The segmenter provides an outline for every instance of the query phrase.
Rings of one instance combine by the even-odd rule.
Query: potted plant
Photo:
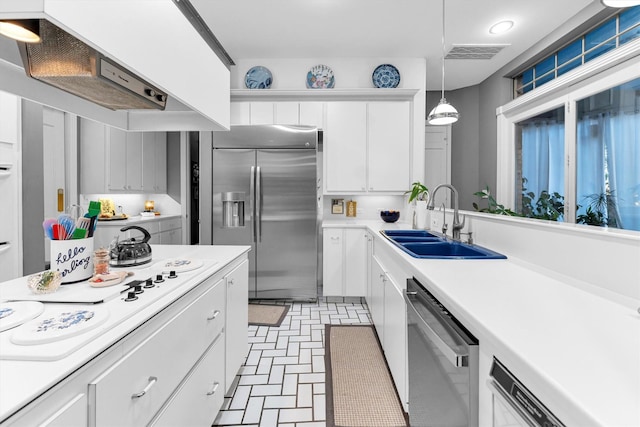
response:
[[[428,201],[429,193],[428,188],[424,185],[418,181],[417,181],[413,183],[412,182],[412,186],[411,190],[405,192],[405,194],[410,194],[408,201],[408,203],[412,203],[414,200],[419,201]]]
[[[413,224],[415,228],[424,229],[428,227],[427,212],[427,204],[429,197],[429,191],[427,187],[418,181],[412,183],[412,189],[404,193],[409,195],[408,204],[413,203],[415,205],[414,218]]]

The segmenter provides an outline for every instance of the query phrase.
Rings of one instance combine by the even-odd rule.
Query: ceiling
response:
[[[427,59],[427,90],[439,90],[441,86],[442,28],[442,1],[436,0],[190,0],[193,5],[233,59],[287,58],[376,57],[385,58],[389,62],[398,57],[419,57]],[[508,45],[490,60],[446,60],[446,89],[451,90],[478,84],[541,40],[586,7],[600,0],[446,0],[445,11],[446,51],[454,44],[504,44]],[[489,27],[502,20],[513,20],[515,24],[511,31],[501,35],[493,35],[488,32]]]

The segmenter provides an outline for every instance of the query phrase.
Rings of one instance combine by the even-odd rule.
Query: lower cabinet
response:
[[[367,301],[373,322],[384,351],[386,359],[400,398],[406,410],[407,394],[407,342],[406,307],[402,289],[387,272],[379,259],[374,256],[371,259],[371,296]]]
[[[364,297],[367,292],[367,232],[360,228],[325,228],[323,232],[323,296],[341,296]]]
[[[117,425],[122,427],[146,425],[172,395],[211,343],[221,335],[224,326],[225,306],[225,287],[223,281],[219,280],[205,292],[142,342],[122,357],[120,361],[111,367],[89,384],[89,419],[94,421],[97,426]]]
[[[169,427],[182,426],[210,426],[223,403],[225,391],[225,371],[225,334],[222,334],[209,348],[202,358],[191,372],[177,392],[160,413],[149,425],[156,426],[165,426]]]
[[[225,390],[231,386],[234,378],[238,372],[243,361],[246,357],[248,353],[248,279],[249,263],[246,259],[243,263],[225,277],[226,287],[226,306],[234,308],[226,311],[226,346],[225,369],[226,373],[225,384]]]

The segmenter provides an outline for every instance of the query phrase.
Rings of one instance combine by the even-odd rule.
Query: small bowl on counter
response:
[[[35,294],[48,294],[57,291],[61,284],[62,277],[59,271],[46,270],[46,271],[29,276],[27,280],[29,289]]]
[[[385,211],[380,211],[380,215],[383,221],[390,223],[396,222],[399,219],[400,215],[400,211],[388,210],[383,210]]]

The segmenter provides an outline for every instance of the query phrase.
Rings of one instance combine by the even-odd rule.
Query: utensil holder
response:
[[[93,272],[93,258],[94,238],[62,240],[51,240],[50,252],[51,258],[50,265],[50,270],[59,271],[62,277],[62,284],[74,283],[86,280],[92,276]]]

